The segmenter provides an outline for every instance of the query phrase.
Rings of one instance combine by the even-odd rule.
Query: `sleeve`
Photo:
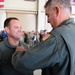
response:
[[[20,42],[20,46],[23,45],[27,51],[28,48],[28,45],[25,43],[21,41]]]
[[[25,73],[29,73],[35,70],[36,69],[42,69],[46,67],[52,67],[55,63],[59,62],[58,54],[57,45],[56,47],[57,44],[56,39],[52,34],[48,39],[42,42],[31,49],[26,51],[25,53],[23,52],[15,52],[12,57],[12,63],[15,68],[20,71],[24,73],[25,71]]]

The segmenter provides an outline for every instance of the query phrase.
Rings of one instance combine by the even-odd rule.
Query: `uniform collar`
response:
[[[59,27],[62,25],[68,25],[68,23],[74,23],[74,19],[73,18],[69,18],[67,19],[60,24]]]
[[[9,43],[7,37],[4,41],[4,44],[9,47],[12,48],[16,48],[16,46],[13,46]],[[19,44],[20,46],[20,42],[19,40]]]

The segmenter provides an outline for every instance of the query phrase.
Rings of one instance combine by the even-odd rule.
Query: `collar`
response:
[[[4,43],[5,45],[11,48],[16,48],[16,46],[13,46],[9,43],[7,38],[5,38]],[[19,44],[20,46],[20,42],[19,40]]]
[[[73,18],[69,18],[67,19],[60,24],[59,27],[62,25],[68,25],[68,23],[74,23],[74,19]]]

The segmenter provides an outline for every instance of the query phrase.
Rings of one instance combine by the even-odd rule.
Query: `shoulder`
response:
[[[4,41],[0,42],[0,50],[4,51],[6,48],[8,43],[6,42],[9,40],[5,39]]]
[[[1,49],[4,45],[4,41],[0,42],[0,47]]]

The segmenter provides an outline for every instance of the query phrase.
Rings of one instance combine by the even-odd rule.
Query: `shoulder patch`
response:
[[[46,36],[41,39],[44,41],[50,37],[52,35],[48,34]]]

